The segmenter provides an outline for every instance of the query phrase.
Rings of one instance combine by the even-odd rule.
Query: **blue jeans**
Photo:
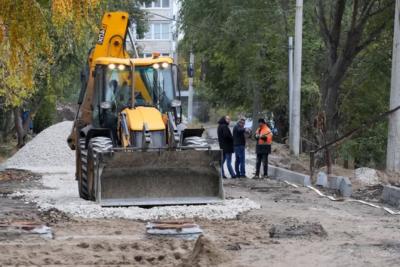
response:
[[[236,174],[241,176],[245,176],[245,146],[236,146],[234,147],[235,157],[235,168]]]
[[[232,153],[223,153],[223,161],[221,166],[222,176],[225,177],[224,168],[224,164],[226,160],[227,163],[227,167],[229,172],[231,176],[232,177],[236,177],[235,173],[232,167]]]

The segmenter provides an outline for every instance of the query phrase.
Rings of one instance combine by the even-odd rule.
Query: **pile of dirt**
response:
[[[228,261],[229,261],[229,256],[222,251],[209,239],[201,235],[197,240],[192,251],[188,257],[184,259],[182,264],[179,266],[183,267],[212,266],[217,266]]]
[[[271,229],[269,230],[269,234],[271,238],[287,238],[310,237],[315,236],[320,237],[326,237],[327,233],[320,223],[316,222],[310,223],[312,222],[307,222],[301,223],[295,218],[286,218],[281,224],[273,225]]]

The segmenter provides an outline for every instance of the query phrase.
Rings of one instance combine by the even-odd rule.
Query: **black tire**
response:
[[[98,163],[97,159],[98,157],[98,153],[110,151],[113,147],[111,138],[106,137],[95,137],[90,140],[88,145],[88,149],[84,149],[84,142],[82,147],[81,145],[81,150],[80,154],[81,158],[81,177],[80,181],[79,186],[80,197],[87,200],[95,200],[96,196],[95,188],[94,184],[95,178],[98,172]]]
[[[79,156],[80,154],[80,174],[78,183],[79,187],[79,194],[82,199],[89,200],[89,193],[87,181],[87,155],[88,151],[85,147],[85,139],[80,139],[80,145],[79,149],[80,151]]]

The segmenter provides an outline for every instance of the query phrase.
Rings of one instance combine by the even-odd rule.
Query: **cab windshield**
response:
[[[116,110],[120,111],[129,105],[131,100],[131,94],[132,90],[131,83],[131,69],[127,67],[122,68],[115,68],[112,69],[108,68],[105,74],[105,79],[103,101],[112,103]]]
[[[175,91],[171,67],[168,63],[168,67],[164,67],[154,68],[152,65],[148,66],[135,66],[135,99],[136,105],[140,105],[151,104],[157,106],[163,113],[169,110],[171,101],[175,98]]]

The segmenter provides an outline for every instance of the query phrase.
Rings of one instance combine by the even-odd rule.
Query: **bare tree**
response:
[[[326,61],[322,70],[322,74],[320,86],[321,96],[321,105],[326,117],[326,135],[324,139],[328,142],[333,141],[338,135],[339,122],[340,122],[339,112],[341,91],[341,86],[346,77],[346,75],[354,60],[358,55],[379,37],[390,21],[383,16],[391,11],[395,0],[338,0],[332,1],[320,0],[316,0],[316,15],[321,35],[325,44],[326,50]],[[326,152],[327,160],[331,158],[329,151]],[[331,162],[327,162],[328,167]]]
[[[320,88],[322,97],[322,106],[326,115],[327,131],[327,137],[330,142],[335,138],[339,124],[339,97],[341,92],[340,88],[350,67],[357,55],[378,38],[387,25],[388,19],[377,20],[372,23],[370,22],[394,5],[394,0],[341,0],[333,1],[317,0],[316,11],[321,34],[327,49],[326,62],[326,68],[323,72]]]

